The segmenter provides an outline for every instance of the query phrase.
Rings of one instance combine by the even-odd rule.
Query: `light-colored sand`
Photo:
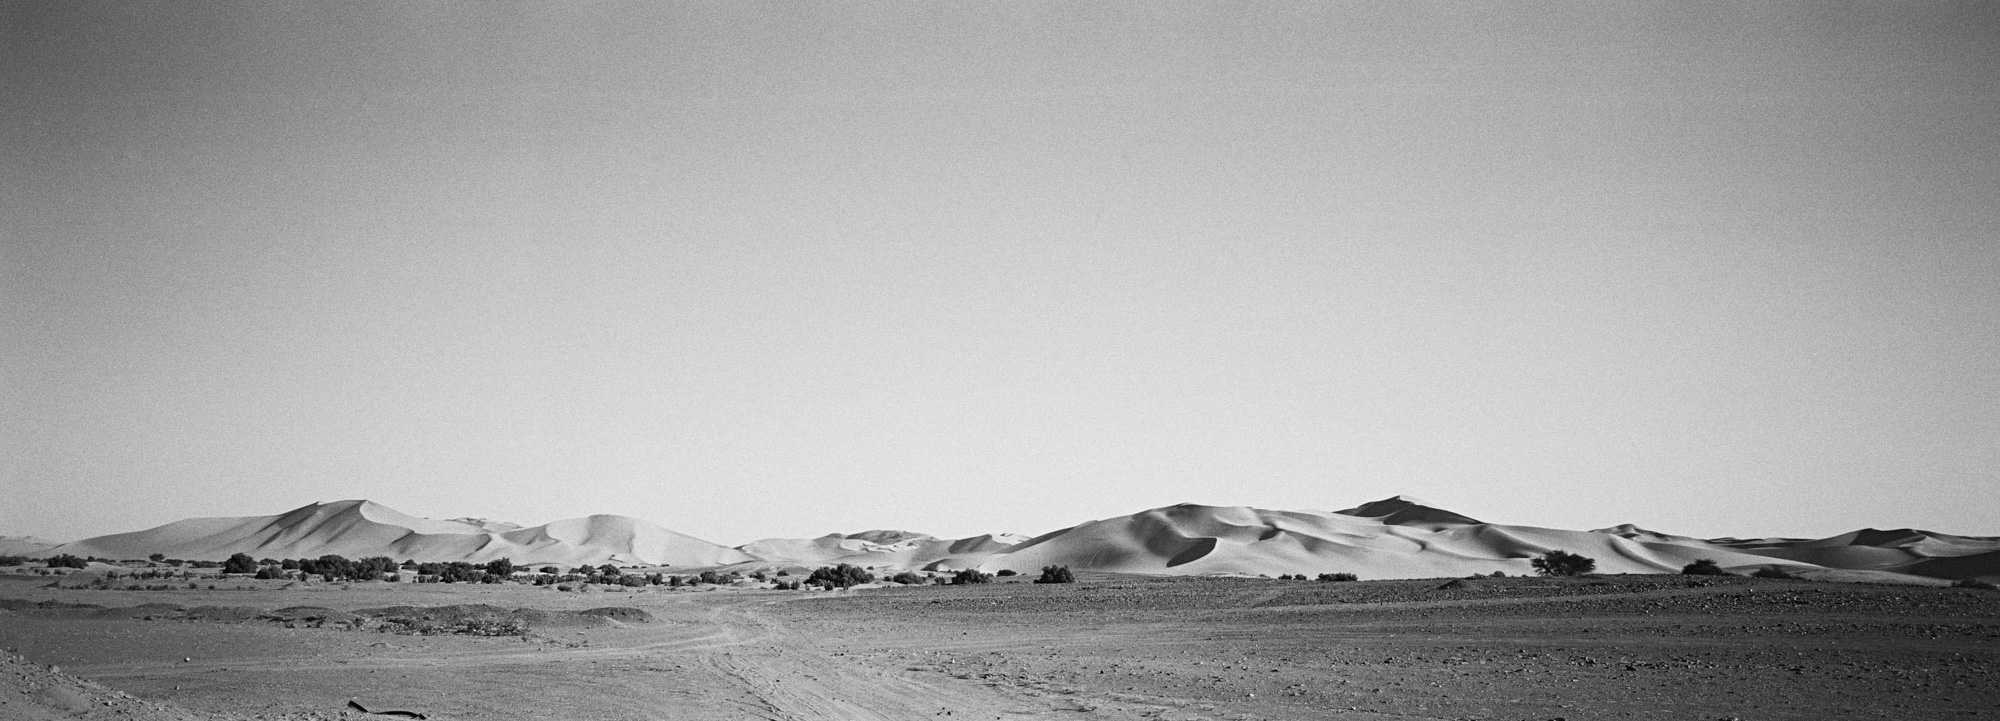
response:
[[[411,516],[370,501],[351,500],[310,505],[274,516],[187,519],[144,531],[96,537],[43,550],[39,555],[69,554],[117,559],[138,559],[157,552],[175,558],[219,560],[237,552],[260,558],[314,558],[330,553],[355,558],[384,555],[395,559],[483,561],[507,557],[518,563],[613,563],[682,566],[709,566],[753,560],[740,552],[629,517],[600,515],[498,533],[470,521],[439,521]]]
[[[876,530],[852,534],[833,534],[813,539],[765,539],[738,547],[743,552],[765,562],[814,566],[844,563],[867,567],[936,570],[974,567],[996,554],[1002,553],[1026,538],[1011,534],[989,534],[961,539],[940,539],[928,535],[899,531]]]
[[[626,516],[598,515],[526,528],[483,519],[434,520],[414,517],[366,500],[315,504],[274,516],[188,519],[152,529],[27,550],[23,555],[43,556],[61,553],[117,559],[139,559],[156,552],[175,558],[219,560],[239,551],[260,558],[387,556],[400,559],[485,561],[504,557],[523,564],[664,565],[680,569],[814,566],[847,563],[883,570],[1008,570],[1032,574],[1045,566],[1166,575],[1269,575],[1347,573],[1377,579],[1532,573],[1530,559],[1554,549],[1593,557],[1600,573],[1672,573],[1701,558],[1742,574],[1759,569],[1866,571],[1952,580],[1970,578],[2000,580],[2000,540],[1905,529],[1885,531],[1868,529],[1821,539],[1700,539],[1626,525],[1587,531],[1488,523],[1402,495],[1335,512],[1273,510],[1181,504],[1082,524],[1031,538],[988,535],[949,540],[907,531],[880,530],[803,539],[766,539],[735,548],[723,547]]]
[[[18,555],[23,556],[40,553],[56,546],[56,542],[31,536],[0,536],[0,555]]]

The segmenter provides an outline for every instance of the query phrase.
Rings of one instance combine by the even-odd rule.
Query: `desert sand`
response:
[[[1556,548],[1592,557],[1602,573],[1671,573],[1700,558],[1741,574],[1773,568],[1795,573],[1846,571],[1910,575],[1946,581],[1974,578],[2000,582],[2000,540],[1909,529],[1865,529],[1821,539],[1699,539],[1625,525],[1585,531],[1490,523],[1400,495],[1340,511],[1286,511],[1182,504],[1083,523],[1028,539],[1006,533],[947,540],[909,531],[879,530],[797,539],[765,539],[732,549],[623,515],[596,515],[530,527],[483,519],[430,520],[362,500],[314,504],[271,516],[188,519],[141,531],[102,536],[59,545],[24,545],[20,555],[38,558],[61,554],[109,559],[139,559],[153,553],[189,560],[220,560],[239,552],[256,558],[387,557],[399,560],[484,562],[505,557],[518,564],[604,564],[743,571],[811,568],[841,562],[888,571],[970,569],[1031,573],[1047,565],[1152,575],[1285,575],[1347,572],[1371,579],[1531,573],[1530,559]]]

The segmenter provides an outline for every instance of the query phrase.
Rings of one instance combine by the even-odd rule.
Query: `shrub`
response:
[[[723,584],[727,582],[727,578],[716,572],[711,570],[701,572],[697,577],[700,583],[715,585]]]
[[[71,568],[82,569],[87,567],[87,561],[80,557],[69,554],[62,554],[46,559],[46,568]]]
[[[595,570],[598,575],[615,578],[622,575],[622,571],[616,566],[612,564],[607,563],[599,566]]]
[[[993,576],[975,569],[964,569],[954,573],[949,582],[953,585],[979,584],[991,582]]]
[[[918,585],[926,583],[926,578],[911,571],[903,571],[892,576],[889,580],[900,584],[909,585]]]
[[[1729,575],[1715,561],[1708,559],[1698,559],[1684,566],[1680,573],[1684,575],[1716,576]]]
[[[299,561],[295,559],[283,559],[280,563],[280,568],[284,570],[299,570]]]
[[[190,567],[200,569],[220,568],[221,564],[215,561],[201,560],[196,560],[189,562]]]
[[[1964,578],[1953,584],[1955,587],[1985,590],[2000,590],[2000,586],[1993,583],[1976,578]]]
[[[1544,576],[1573,576],[1591,573],[1595,568],[1595,560],[1590,558],[1558,549],[1549,551],[1532,560],[1531,564],[1537,573]]]
[[[257,569],[257,561],[246,553],[234,553],[222,564],[222,572],[227,573],[235,573],[242,574],[255,573]]]
[[[1038,584],[1075,583],[1074,574],[1066,566],[1052,565],[1043,568],[1040,577],[1033,582]]]
[[[1778,579],[1796,579],[1798,577],[1783,569],[1774,567],[1767,567],[1753,572],[1752,576],[1757,578]]]
[[[258,569],[254,577],[260,580],[278,580],[286,578],[283,571],[272,567],[267,566]]]
[[[555,574],[560,574],[561,570],[558,566],[544,566],[539,569],[541,573],[554,575]]]
[[[1320,582],[1349,582],[1359,580],[1355,573],[1339,572],[1337,573],[1320,573],[1316,579]]]
[[[504,578],[512,575],[516,569],[510,558],[502,558],[487,562],[484,571],[488,574]]]
[[[1002,569],[997,571],[995,575],[1001,577],[1015,576],[1019,574],[1011,569]]]
[[[6,566],[25,565],[29,560],[23,556],[0,556],[0,566]]]
[[[154,563],[162,562],[165,558],[165,554],[156,552],[148,555],[147,559]]]
[[[842,563],[835,567],[822,567],[814,571],[805,582],[830,589],[835,588],[846,588],[861,584],[872,582],[875,578],[868,571],[850,564]]]

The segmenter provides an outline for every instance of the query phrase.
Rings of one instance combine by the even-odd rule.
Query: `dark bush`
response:
[[[1573,576],[1591,573],[1596,568],[1594,559],[1560,550],[1551,550],[1531,560],[1531,565],[1540,576]]]
[[[243,553],[234,553],[222,565],[222,572],[227,573],[244,574],[255,573],[257,569],[257,563],[253,557]]]
[[[487,574],[504,578],[510,576],[515,572],[516,568],[509,558],[502,558],[487,562],[484,569]]]
[[[596,569],[597,574],[602,576],[615,578],[623,574],[617,566],[607,563],[600,566]]]
[[[701,572],[697,577],[700,583],[715,585],[724,584],[728,580],[722,575],[712,570]]]
[[[280,568],[284,570],[299,570],[299,561],[295,559],[284,559],[280,561]]]
[[[1322,573],[1318,575],[1317,580],[1321,582],[1346,582],[1357,581],[1358,577],[1354,573],[1340,572],[1338,573]]]
[[[562,572],[560,568],[556,566],[544,566],[539,569],[540,573],[549,574],[559,574]]]
[[[161,562],[165,559],[165,555],[162,553],[153,553],[148,555],[148,560],[156,563]]]
[[[835,567],[822,567],[814,571],[805,582],[827,588],[846,588],[871,582],[875,579],[872,574],[861,568],[850,564],[842,563]]]
[[[1684,575],[1717,576],[1729,575],[1715,561],[1708,559],[1698,559],[1684,566],[1680,573]]]
[[[1052,565],[1043,567],[1041,575],[1034,583],[1041,584],[1068,583],[1074,583],[1075,579],[1073,574],[1067,566]]]
[[[964,569],[954,573],[949,582],[953,585],[981,584],[991,582],[993,576],[975,569]]]
[[[283,571],[273,567],[268,566],[257,569],[254,578],[261,580],[280,580],[286,578]]]
[[[903,571],[892,576],[889,580],[900,584],[909,585],[917,585],[924,584],[928,581],[925,577],[910,571]]]
[[[30,560],[23,556],[0,556],[0,566],[7,566],[24,565]]]
[[[71,568],[82,569],[87,567],[87,561],[80,557],[69,554],[62,554],[46,559],[46,568]]]

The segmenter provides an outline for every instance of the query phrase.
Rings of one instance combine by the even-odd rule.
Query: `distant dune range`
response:
[[[1080,524],[1030,539],[1006,533],[948,540],[906,531],[880,530],[803,539],[765,539],[731,549],[625,516],[597,515],[528,527],[482,519],[434,520],[410,516],[373,502],[358,500],[313,504],[274,516],[187,519],[151,529],[56,544],[26,537],[0,536],[0,555],[43,557],[59,554],[130,560],[161,552],[171,558],[219,560],[238,552],[261,558],[387,556],[399,560],[481,562],[505,557],[522,564],[602,564],[741,569],[852,564],[880,569],[1034,571],[1044,566],[1163,575],[1355,573],[1363,578],[1424,578],[1497,572],[1530,574],[1530,558],[1556,548],[1592,557],[1602,573],[1670,573],[1699,558],[1739,572],[1777,567],[1803,574],[1904,574],[1940,579],[2000,579],[2000,538],[1958,536],[1926,531],[1866,529],[1822,539],[1701,539],[1650,531],[1630,525],[1584,531],[1485,523],[1402,495],[1337,512],[1269,510],[1184,504]]]

